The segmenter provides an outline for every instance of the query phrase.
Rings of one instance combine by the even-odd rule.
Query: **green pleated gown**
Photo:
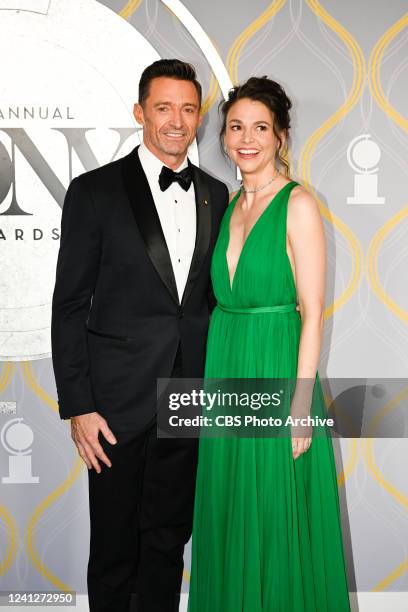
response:
[[[346,612],[350,611],[342,538],[335,462],[330,435],[315,437],[308,451],[294,461],[290,436],[275,438],[228,437],[200,439],[193,532],[189,612]],[[296,304],[296,288],[286,249],[286,224],[288,199],[292,188],[299,183],[291,181],[280,190],[256,222],[243,247],[231,288],[226,256],[229,240],[229,223],[239,192],[229,206],[222,222],[212,261],[211,275],[218,304],[211,317],[208,339],[205,378],[296,378],[301,322],[299,313],[294,308],[280,306]],[[317,374],[314,397],[322,403],[314,412],[324,414],[323,397]],[[262,312],[255,309],[273,306],[275,311]]]

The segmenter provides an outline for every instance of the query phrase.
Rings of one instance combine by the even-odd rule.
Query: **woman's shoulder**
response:
[[[287,225],[289,233],[297,228],[301,231],[309,227],[316,227],[322,223],[318,202],[312,193],[305,187],[299,183],[292,189],[288,200],[287,217]]]
[[[288,201],[288,207],[294,210],[308,208],[318,208],[318,203],[316,199],[310,191],[300,183],[294,181],[296,184],[291,190]]]
[[[301,194],[309,194],[309,193],[302,183],[301,183],[295,179],[291,179],[289,178],[287,182],[288,183],[294,183],[294,186],[291,191],[291,195],[292,197],[296,197],[300,195]]]

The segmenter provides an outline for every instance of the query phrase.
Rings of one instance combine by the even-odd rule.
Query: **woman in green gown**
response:
[[[288,179],[287,165],[282,155],[289,132],[291,103],[280,84],[265,77],[253,78],[233,89],[223,107],[222,139],[227,155],[241,168],[242,187],[233,197],[223,219],[213,256],[211,274],[217,305],[211,317],[208,339],[205,378],[291,378],[295,381],[312,380],[313,398],[305,413],[324,414],[324,402],[317,370],[323,327],[325,271],[325,243],[323,226],[316,201],[299,183]],[[350,610],[342,537],[335,463],[330,435],[299,434],[292,429],[289,435],[278,437],[203,436],[200,440],[193,530],[189,612],[346,612]]]

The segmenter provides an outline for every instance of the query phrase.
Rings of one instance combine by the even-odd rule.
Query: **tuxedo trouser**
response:
[[[125,432],[112,430],[118,442],[112,446],[101,433],[98,439],[112,463],[111,469],[100,461],[102,471],[99,475],[94,469],[89,470],[90,548],[87,577],[90,612],[178,612],[182,579],[184,546],[191,537],[198,447],[198,439],[158,438],[156,421],[143,432]],[[173,379],[182,376],[180,350],[178,350],[172,374]]]

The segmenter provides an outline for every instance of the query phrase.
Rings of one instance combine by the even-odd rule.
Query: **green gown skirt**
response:
[[[202,437],[200,441],[193,528],[189,612],[346,612],[350,610],[341,528],[336,470],[330,434],[313,438],[310,449],[294,461],[290,437]],[[291,181],[278,192],[255,224],[243,247],[231,287],[226,257],[229,240],[229,221],[240,192],[232,201],[223,219],[212,260],[211,275],[218,304],[211,317],[208,339],[205,378],[296,378],[301,322],[296,308],[296,288],[286,249],[286,226],[288,198],[291,190],[298,183]],[[321,403],[321,415],[325,412],[318,374],[316,396]]]

